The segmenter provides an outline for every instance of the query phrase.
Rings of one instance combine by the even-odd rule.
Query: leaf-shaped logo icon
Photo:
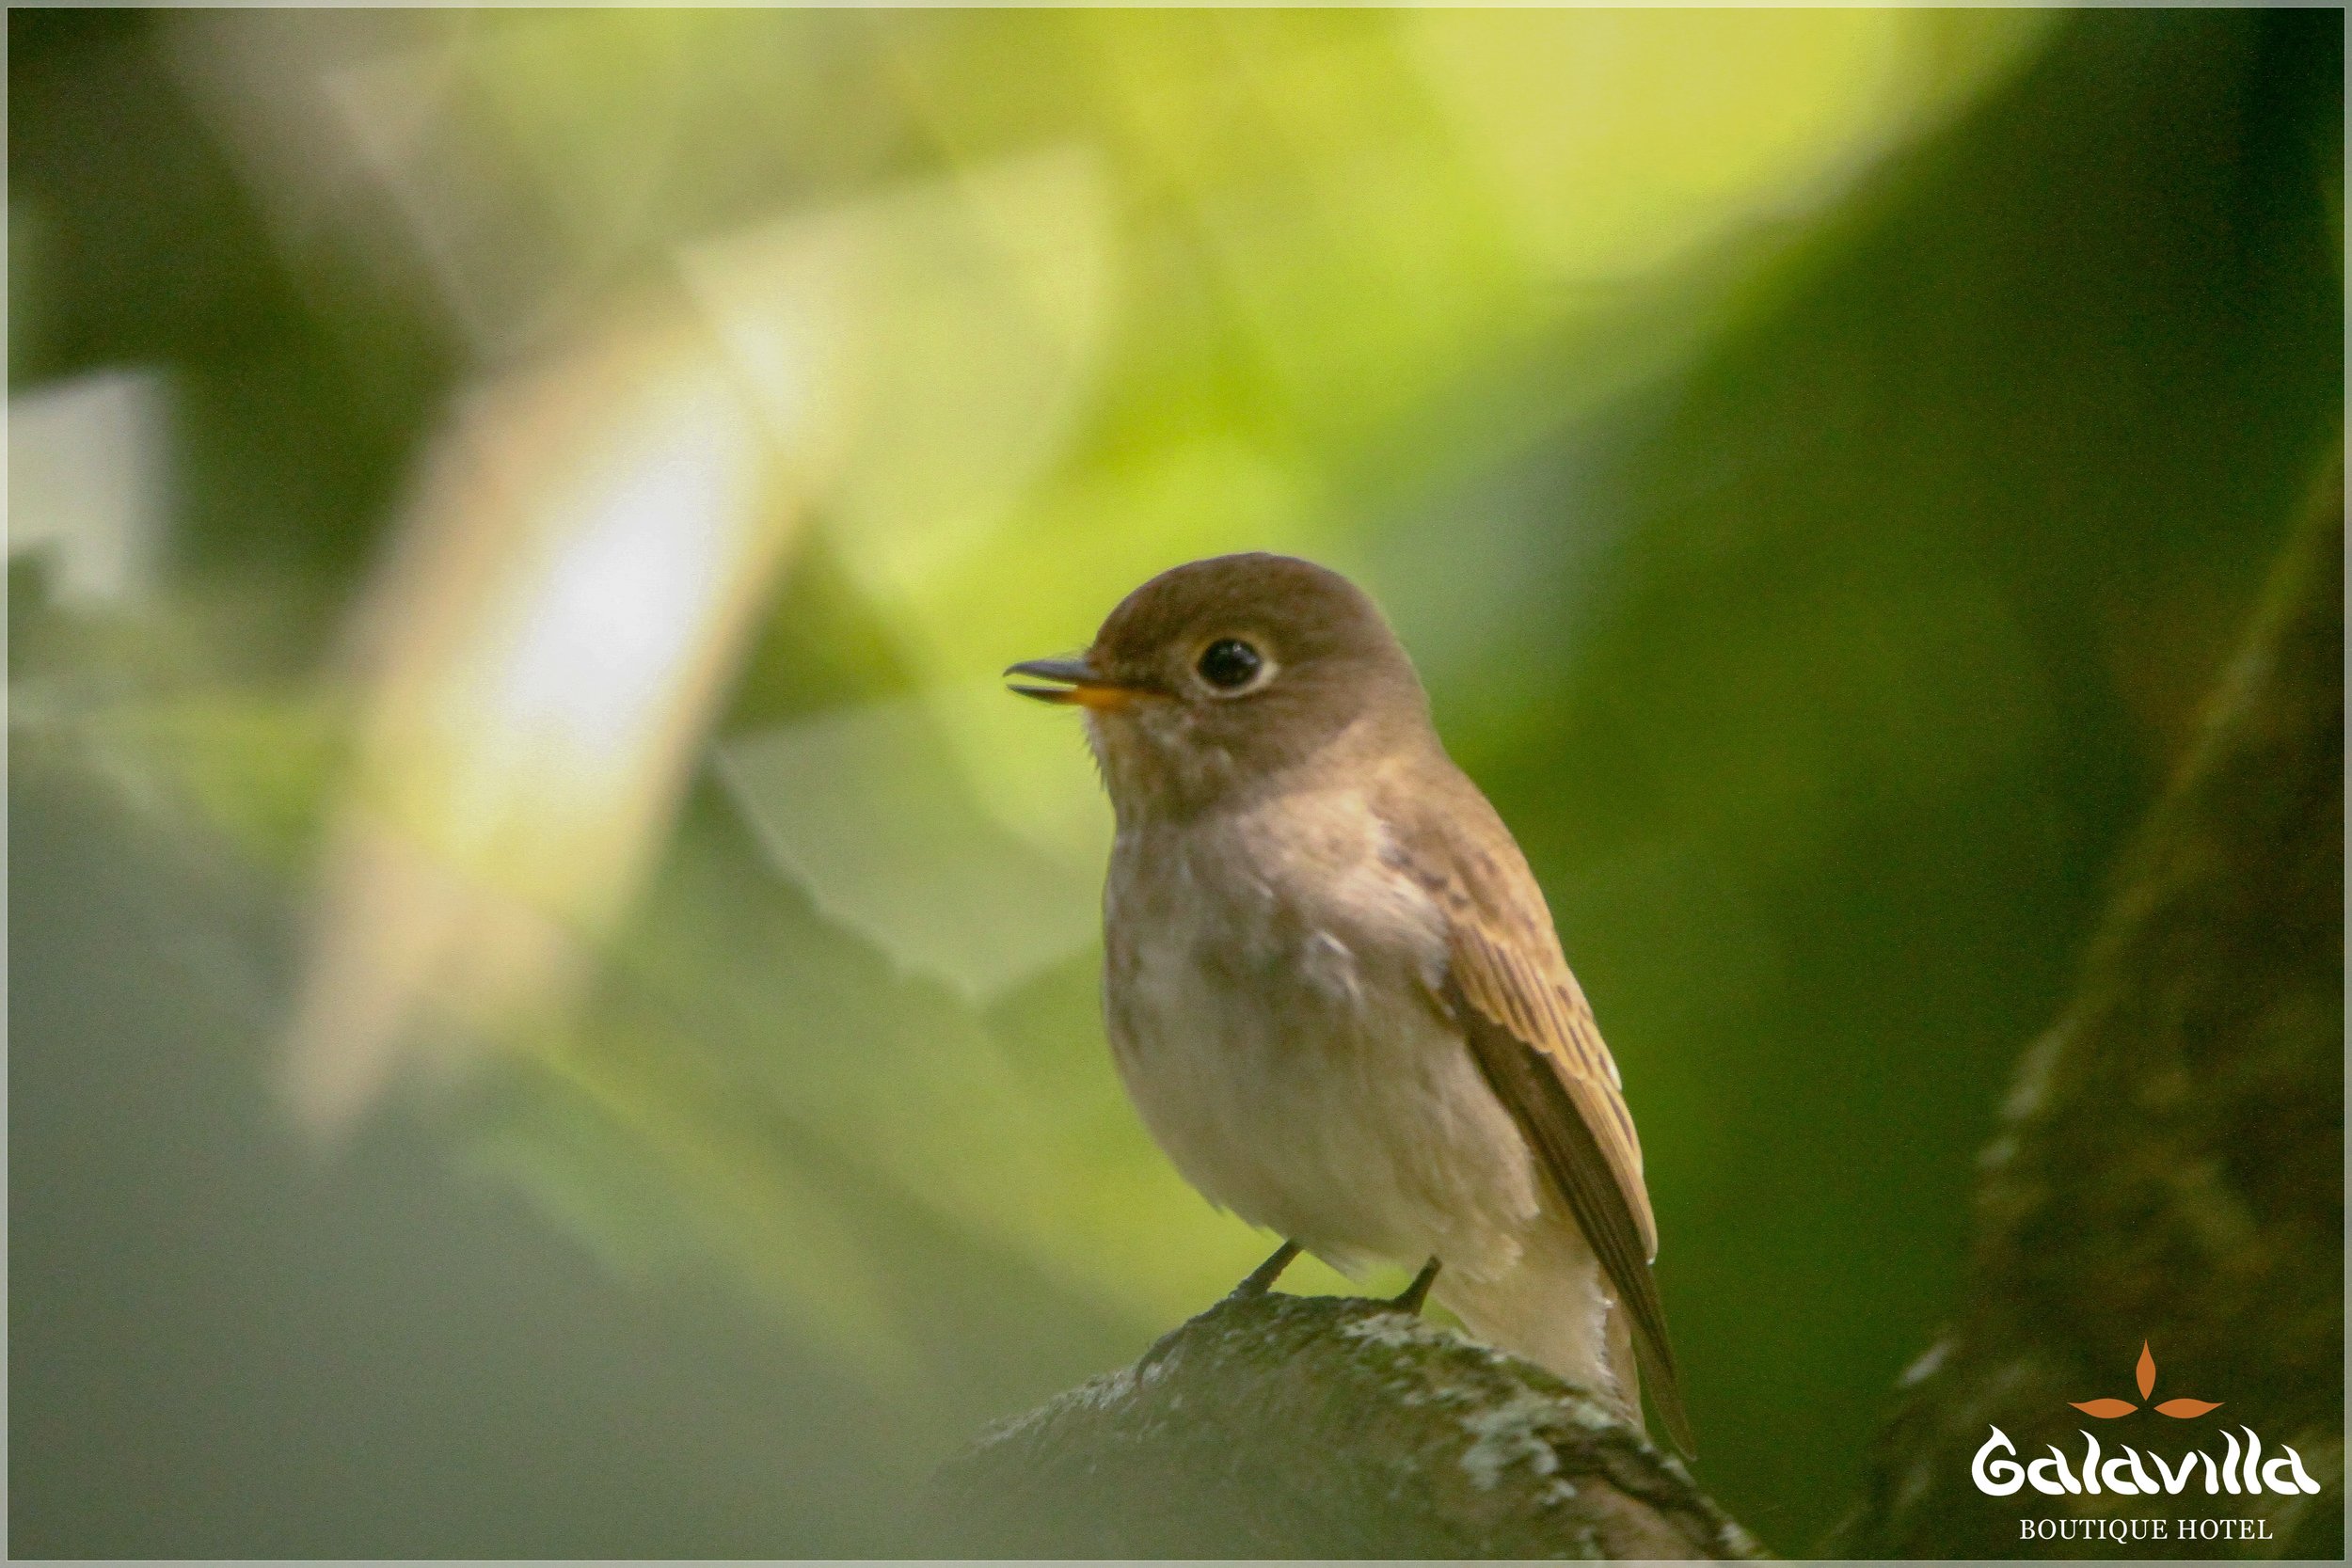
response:
[[[2071,1402],[2072,1407],[2100,1419],[2111,1419],[2134,1413],[2140,1408],[2137,1404],[2118,1398],[2101,1398],[2083,1402]],[[2185,1398],[2174,1398],[2153,1407],[2158,1413],[2176,1418],[2189,1418],[2204,1415],[2220,1406],[2218,1402]],[[2156,1368],[2149,1342],[2144,1339],[2141,1354],[2135,1367],[2136,1381],[2142,1400],[2152,1396],[2156,1378]]]
[[[2163,1402],[2153,1407],[2161,1414],[2177,1418],[2189,1418],[2204,1415],[2219,1407],[2219,1402],[2206,1402],[2185,1398],[2176,1398]]]

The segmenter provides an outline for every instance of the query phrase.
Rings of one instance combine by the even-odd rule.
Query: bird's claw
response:
[[[1286,1240],[1278,1250],[1233,1289],[1229,1299],[1241,1301],[1253,1300],[1266,1293],[1302,1249],[1299,1243]]]
[[[1389,1305],[1393,1308],[1416,1315],[1420,1313],[1441,1265],[1438,1259],[1432,1257],[1403,1292],[1391,1299]]]

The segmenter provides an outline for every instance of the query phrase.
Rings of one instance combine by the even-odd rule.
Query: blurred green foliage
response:
[[[1073,735],[990,689],[1002,662],[1080,643],[1126,585],[1189,554],[1262,545],[1316,553],[1374,589],[1422,664],[1444,736],[1526,846],[1629,1081],[1664,1241],[1661,1268],[1712,1492],[1775,1548],[1801,1552],[1839,1514],[1883,1394],[1951,1300],[1972,1160],[2018,1050],[2054,1013],[2114,857],[2177,752],[2342,409],[2340,13],[1744,14],[1611,29],[1526,13],[564,13],[239,24],[20,10],[10,20],[11,404],[105,366],[153,370],[171,404],[166,563],[151,588],[95,604],[58,592],[58,546],[10,555],[13,1548],[36,1554],[862,1553],[898,1542],[907,1486],[978,1424],[1124,1358],[1247,1270],[1266,1243],[1185,1192],[1127,1111],[1102,1049],[1090,944],[990,945],[991,920],[1083,931],[1099,817]],[[472,1070],[314,1160],[270,1096],[306,886],[352,764],[346,618],[385,554],[421,452],[471,377],[576,331],[679,258],[706,283],[779,213],[847,211],[879,248],[939,225],[925,182],[1005,169],[999,248],[891,273],[953,355],[876,349],[879,417],[794,545],[691,768],[683,804],[579,1006],[498,1031]],[[346,211],[253,152],[230,61],[322,70],[395,195]],[[385,210],[419,226],[423,262],[377,254]],[[1030,334],[980,313],[1031,290]]]

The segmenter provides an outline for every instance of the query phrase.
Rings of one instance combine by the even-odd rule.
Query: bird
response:
[[[1196,561],[1155,575],[1115,607],[1083,654],[1013,663],[1014,693],[1078,709],[1116,820],[1104,891],[1104,1021],[1115,1067],[1142,1123],[1182,1176],[1212,1203],[1283,1240],[1235,1293],[1263,1294],[1303,1249],[1356,1278],[1381,1263],[1421,1270],[1397,1305],[1417,1312],[1431,1292],[1475,1337],[1611,1401],[1639,1427],[1644,1386],[1670,1440],[1686,1455],[1695,1450],[1653,1269],[1658,1234],[1623,1085],[1524,854],[1488,800],[1445,752],[1415,666],[1375,601],[1340,573],[1299,558],[1253,551]]]

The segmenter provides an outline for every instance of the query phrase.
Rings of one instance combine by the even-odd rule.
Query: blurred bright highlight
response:
[[[315,958],[291,1030],[291,1094],[306,1120],[339,1127],[378,1090],[420,1008],[470,1032],[517,1026],[563,996],[582,946],[609,932],[666,825],[750,616],[768,588],[798,510],[764,483],[767,448],[748,399],[685,321],[620,322],[606,339],[472,397],[437,451],[408,531],[364,613],[362,742],[327,875]]]

